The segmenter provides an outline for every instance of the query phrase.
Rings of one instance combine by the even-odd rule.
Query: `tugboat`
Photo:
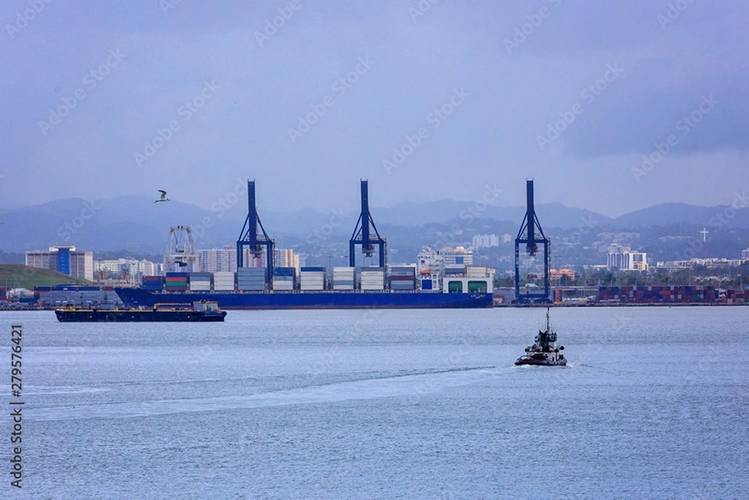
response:
[[[563,353],[564,346],[556,346],[557,336],[556,332],[551,330],[549,322],[549,309],[547,306],[546,317],[546,326],[545,330],[539,330],[538,334],[533,345],[525,348],[526,354],[518,358],[514,364],[518,366],[523,365],[554,366],[566,366],[567,361]]]

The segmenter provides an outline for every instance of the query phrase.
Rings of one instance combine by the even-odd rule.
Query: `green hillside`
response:
[[[21,288],[32,289],[36,286],[45,286],[61,284],[92,284],[85,280],[73,278],[52,270],[34,268],[23,265],[13,264],[0,264],[0,288]]]

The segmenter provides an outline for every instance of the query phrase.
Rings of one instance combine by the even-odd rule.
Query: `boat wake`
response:
[[[27,408],[28,420],[39,421],[72,420],[98,418],[131,418],[184,413],[261,408],[305,404],[319,404],[393,397],[419,396],[438,392],[448,388],[469,385],[497,375],[496,369],[489,366],[426,370],[416,373],[400,374],[328,384],[316,385],[249,395],[180,399],[171,399],[32,408]]]

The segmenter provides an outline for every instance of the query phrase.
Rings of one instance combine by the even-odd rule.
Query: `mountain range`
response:
[[[112,199],[91,201],[76,198],[64,199],[27,207],[0,209],[0,251],[18,253],[31,249],[42,249],[54,244],[74,244],[80,248],[98,251],[121,251],[137,255],[157,255],[163,253],[167,243],[170,226],[187,225],[192,227],[196,247],[201,248],[232,245],[238,237],[245,215],[245,209],[241,200],[226,209],[212,211],[187,203],[175,201],[155,204],[148,197],[124,196]],[[706,226],[708,231],[749,228],[749,208],[734,209],[727,206],[699,206],[676,203],[661,204],[612,218],[589,210],[553,203],[537,205],[537,214],[546,232],[556,230],[567,233],[595,228],[607,231],[638,231],[659,226]],[[511,233],[517,230],[526,207],[489,205],[478,202],[442,200],[425,203],[406,202],[390,207],[372,207],[372,213],[379,230],[392,241],[395,235],[414,239],[408,246],[416,246],[420,228],[431,225],[430,232],[448,229],[454,233],[457,227],[475,230],[482,227]],[[280,246],[294,246],[315,239],[348,240],[359,213],[354,210],[330,213],[307,209],[288,212],[267,212],[259,208],[264,227]]]

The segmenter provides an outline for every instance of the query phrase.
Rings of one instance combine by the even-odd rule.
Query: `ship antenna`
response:
[[[546,317],[546,331],[548,332],[550,329],[550,316],[549,312],[550,310],[549,306],[547,306]]]

